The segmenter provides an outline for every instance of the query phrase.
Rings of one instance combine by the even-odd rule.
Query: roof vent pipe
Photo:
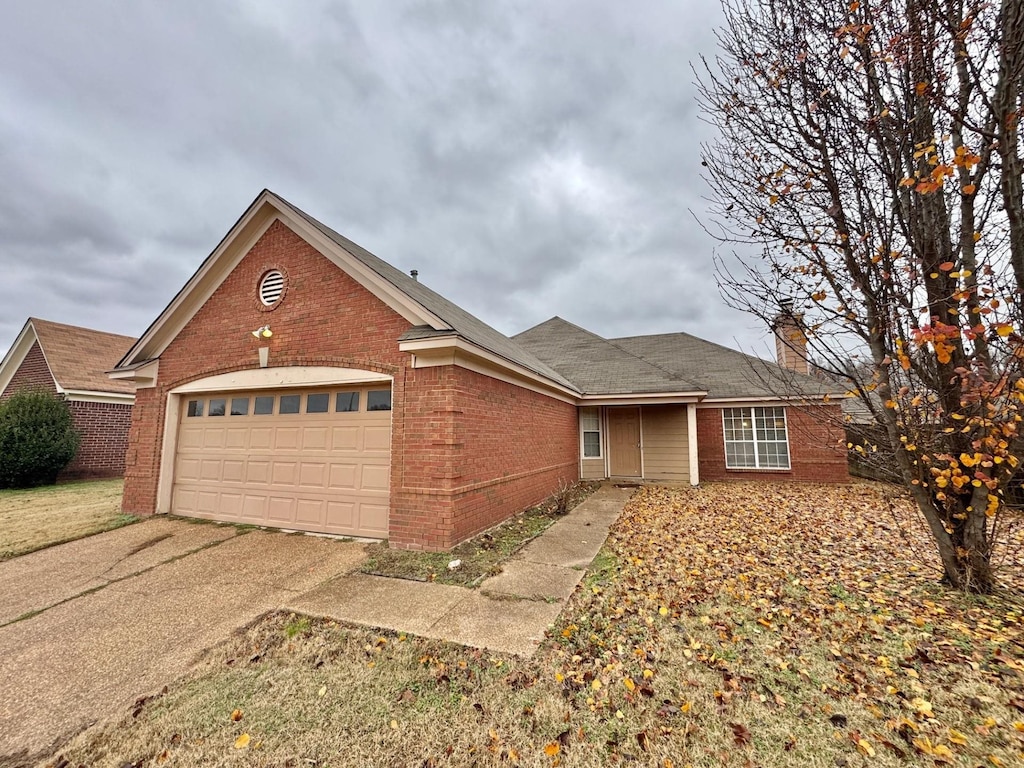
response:
[[[418,274],[419,274],[418,270],[414,269],[410,270],[410,274],[413,280],[418,282]]]

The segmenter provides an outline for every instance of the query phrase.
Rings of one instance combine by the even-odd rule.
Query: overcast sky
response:
[[[264,186],[403,270],[419,269],[421,281],[509,335],[557,314],[607,337],[682,330],[765,355],[767,334],[755,318],[726,309],[714,283],[712,259],[716,246],[695,220],[705,214],[698,145],[710,131],[700,120],[689,63],[713,51],[718,0],[533,2],[330,0],[5,2],[0,45],[0,355],[30,316],[132,335],[141,335]]]

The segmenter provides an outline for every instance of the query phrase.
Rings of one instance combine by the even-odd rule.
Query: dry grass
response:
[[[368,556],[359,570],[365,573],[476,588],[485,577],[501,573],[501,564],[549,527],[559,517],[574,508],[600,487],[600,483],[582,482],[565,489],[558,494],[446,552],[435,553],[406,551],[390,549],[387,542],[367,546]],[[456,569],[450,570],[447,565],[457,559],[462,564]]]
[[[710,768],[714,766],[1010,766],[1024,763],[1024,671],[1019,593],[972,599],[938,588],[928,567],[909,553],[926,542],[905,505],[896,502],[894,517],[879,487],[858,484],[848,488],[710,484],[697,490],[646,488],[637,493],[537,658],[525,661],[432,641],[283,615],[271,616],[212,652],[196,673],[117,722],[80,736],[59,758],[76,765],[394,766],[599,766],[619,764]],[[1021,566],[1012,557],[1002,578],[1019,584]]]
[[[123,480],[109,480],[78,482],[25,490],[0,490],[0,560],[8,559],[56,544],[122,526],[135,521],[134,517],[122,515],[120,511]]]

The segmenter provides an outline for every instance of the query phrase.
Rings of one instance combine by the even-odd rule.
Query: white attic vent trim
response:
[[[262,303],[266,306],[271,306],[278,302],[283,292],[284,284],[284,276],[279,270],[271,270],[264,274],[259,285],[259,297]]]

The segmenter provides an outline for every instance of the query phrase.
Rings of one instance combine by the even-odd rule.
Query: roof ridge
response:
[[[137,337],[88,327],[44,319],[38,317],[30,316],[26,321],[30,323],[40,323],[46,325],[83,331],[109,336],[113,336],[130,340],[137,340]]]
[[[656,368],[669,375],[669,379],[678,380],[688,384],[692,384],[679,373],[663,366],[639,354],[633,352],[616,343],[616,340],[606,339],[606,341],[627,354]]]

